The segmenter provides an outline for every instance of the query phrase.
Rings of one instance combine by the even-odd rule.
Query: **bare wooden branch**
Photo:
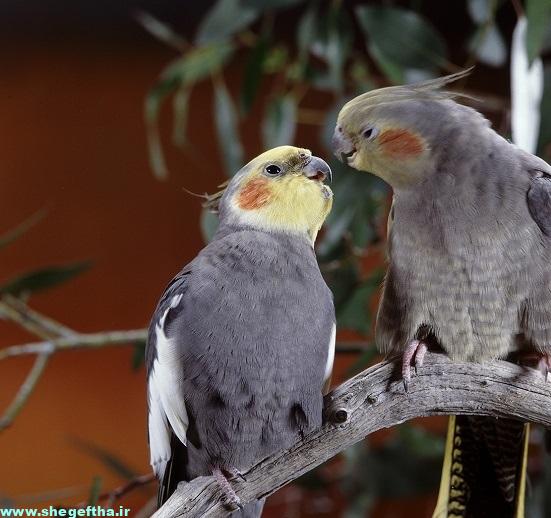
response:
[[[375,431],[397,425],[412,418],[436,415],[461,414],[501,417],[511,417],[551,427],[551,383],[547,383],[539,371],[499,360],[480,364],[453,362],[441,354],[427,353],[424,365],[413,378],[406,393],[400,378],[398,365],[391,362],[383,362],[368,369],[345,383],[326,396],[326,424],[287,450],[276,454],[258,464],[245,474],[246,481],[232,481],[232,485],[243,503],[267,496]],[[221,501],[221,493],[212,477],[201,477],[188,483],[181,483],[174,494],[154,516],[158,518],[222,517],[227,515],[228,510]]]
[[[0,300],[0,313],[30,332],[42,338],[49,339],[64,336],[74,336],[76,332],[60,323],[30,308],[27,304],[17,297],[5,293]]]
[[[109,346],[126,345],[135,342],[147,340],[147,330],[143,329],[135,329],[137,330],[119,331],[109,331],[97,333],[83,333],[54,340],[26,344],[11,346],[0,350],[0,360],[11,357],[48,352],[53,353],[61,350],[89,348],[97,348]]]

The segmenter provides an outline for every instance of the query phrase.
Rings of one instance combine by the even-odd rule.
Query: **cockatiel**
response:
[[[492,130],[488,121],[475,110],[454,102],[454,95],[441,87],[465,75],[461,73],[415,85],[384,88],[358,96],[341,109],[333,139],[335,154],[355,169],[371,172],[391,184],[394,194],[389,224],[388,249],[389,264],[377,318],[376,341],[383,352],[402,355],[402,374],[407,388],[412,363],[420,367],[428,344],[436,343],[454,360],[480,362],[491,359],[506,358],[512,353],[536,353],[547,371],[551,346],[551,167],[544,161],[516,147]],[[525,425],[511,420],[468,417],[452,418],[441,497],[435,516],[506,517],[523,515]]]
[[[332,174],[329,165],[306,150],[285,145],[263,153],[241,169],[217,198],[220,223],[213,240],[170,282],[160,300],[151,321],[146,355],[149,413],[149,441],[152,466],[160,481],[159,504],[163,503],[175,489],[178,482],[204,475],[214,475],[227,501],[241,507],[230,481],[267,456],[289,446],[304,434],[321,425],[323,388],[332,368],[335,338],[335,318],[332,295],[321,275],[313,248],[314,240],[332,206],[332,191],[322,182]],[[261,501],[248,504],[231,515],[237,517],[260,516],[263,505]]]

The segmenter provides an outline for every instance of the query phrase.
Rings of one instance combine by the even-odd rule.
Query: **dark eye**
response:
[[[267,166],[266,166],[265,170],[268,175],[272,176],[276,176],[281,173],[281,169],[279,166],[272,164]]]
[[[378,130],[374,127],[367,127],[363,132],[363,137],[367,140],[373,140],[378,134]]]

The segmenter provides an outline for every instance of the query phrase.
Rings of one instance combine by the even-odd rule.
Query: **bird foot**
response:
[[[240,471],[235,468],[230,468],[226,470],[231,477],[230,476],[229,480],[234,480],[239,479],[245,482],[247,481],[245,477]]]
[[[223,494],[224,503],[236,508],[242,509],[243,507],[241,500],[238,496],[235,491],[232,487],[227,477],[220,468],[215,468],[211,471],[220,488]],[[230,474],[233,470],[227,470]]]
[[[425,355],[427,351],[427,346],[425,342],[418,340],[412,340],[407,346],[404,352],[402,360],[402,377],[405,390],[407,393],[409,383],[411,379],[411,367],[413,362],[416,375],[417,373],[417,369],[422,367]]]

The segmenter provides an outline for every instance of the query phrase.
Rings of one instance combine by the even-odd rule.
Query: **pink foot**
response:
[[[241,508],[243,507],[240,499],[235,492],[228,480],[226,476],[220,468],[213,468],[212,473],[219,486],[222,491],[225,503],[229,504],[234,507]],[[233,469],[228,471],[233,471]]]
[[[405,389],[407,393],[409,383],[411,379],[411,365],[414,364],[416,374],[418,368],[422,367],[425,355],[427,351],[427,346],[423,341],[417,340],[412,340],[407,346],[404,352],[402,360],[402,376]]]

